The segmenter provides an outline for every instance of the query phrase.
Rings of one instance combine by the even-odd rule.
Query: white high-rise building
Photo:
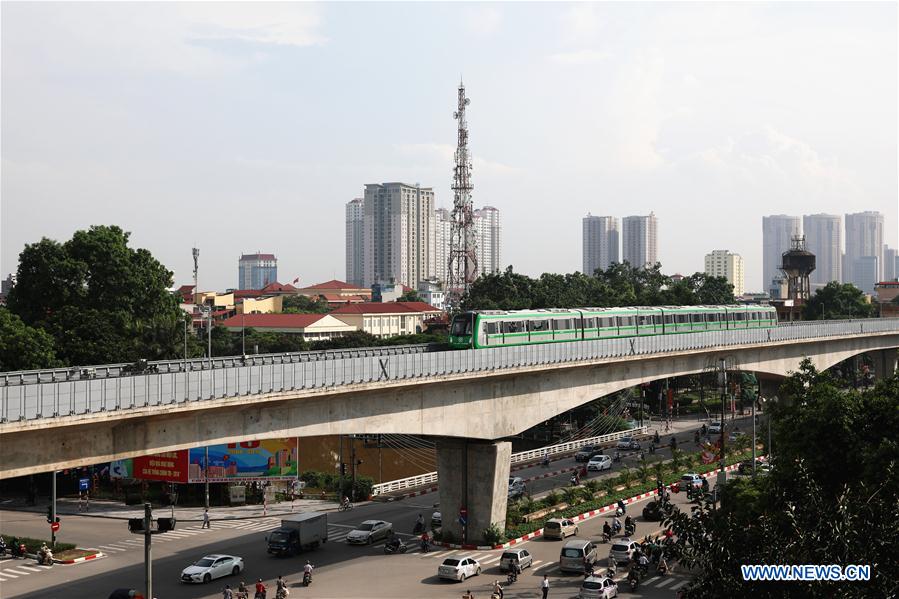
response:
[[[884,261],[882,281],[895,281],[899,276],[899,255],[897,255],[897,250],[886,245],[885,245],[883,251]]]
[[[478,270],[481,275],[501,271],[501,223],[499,210],[491,206],[485,206],[473,211],[473,221],[477,246],[476,253],[478,264]],[[435,212],[435,277],[445,285],[448,277],[448,262],[450,254],[450,243],[452,230],[451,211],[444,208],[438,208]]]
[[[731,253],[727,250],[715,250],[705,255],[704,264],[704,271],[707,275],[726,278],[734,287],[734,295],[739,297],[745,293],[745,282],[743,258],[738,254]]]
[[[500,212],[495,207],[485,206],[473,212],[473,217],[477,242],[476,254],[480,274],[489,274],[501,270],[500,254],[501,240]]]
[[[791,249],[791,243],[792,237],[801,234],[801,222],[798,216],[779,215],[763,216],[763,257],[762,274],[763,278],[762,289],[768,289],[774,279],[783,277],[781,271],[782,254]]]
[[[855,283],[858,278],[854,271],[859,259],[866,257],[876,257],[876,263],[874,273],[877,283],[882,279],[882,271],[884,259],[883,252],[883,230],[884,222],[883,215],[878,212],[867,211],[862,213],[846,214],[845,218],[846,230],[846,245],[843,281]],[[865,273],[865,281],[871,273],[871,261],[865,261],[863,266]]]
[[[632,266],[639,268],[655,265],[658,260],[657,227],[657,219],[652,211],[648,216],[627,216],[622,219],[622,258]]]
[[[365,185],[363,238],[364,248],[364,285],[369,286],[376,282],[393,280],[397,284],[417,288],[419,281],[430,278],[435,267],[434,189],[397,182]]]
[[[816,255],[816,267],[809,277],[812,290],[822,287],[832,281],[842,281],[842,248],[843,244],[842,219],[840,215],[818,214],[803,216],[803,232],[806,243],[806,249]]]
[[[855,259],[852,267],[853,279],[851,283],[860,290],[867,294],[873,294],[875,285],[881,279],[878,275],[880,268],[879,262],[877,256],[862,256]]]
[[[346,203],[346,282],[357,287],[364,287],[364,201],[361,197]]]
[[[582,220],[582,253],[583,273],[591,275],[598,269],[606,270],[614,262],[620,262],[619,249],[620,232],[618,218],[610,216],[593,216],[589,214]]]
[[[435,212],[435,276],[441,283],[446,283],[448,276],[448,264],[450,253],[450,243],[452,228],[451,214],[450,210],[443,208],[438,208]]]

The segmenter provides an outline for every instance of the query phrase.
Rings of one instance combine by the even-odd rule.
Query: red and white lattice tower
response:
[[[457,148],[455,152],[454,178],[452,188],[454,192],[454,204],[451,216],[451,228],[450,247],[448,264],[447,303],[451,309],[458,309],[462,296],[470,289],[471,283],[478,277],[478,269],[476,251],[476,241],[471,194],[473,187],[471,180],[472,168],[468,145],[468,128],[465,115],[470,99],[466,97],[464,85],[461,81],[458,90],[458,107],[453,116],[458,121],[457,134]]]

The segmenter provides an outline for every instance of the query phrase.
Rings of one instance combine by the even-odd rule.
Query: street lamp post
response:
[[[243,312],[241,313],[242,319],[241,333],[242,335],[242,351],[241,355],[246,357],[245,342],[245,313]]]

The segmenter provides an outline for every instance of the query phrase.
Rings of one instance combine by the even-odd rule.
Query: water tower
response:
[[[798,308],[810,298],[810,288],[809,275],[816,269],[816,259],[814,254],[806,250],[804,236],[792,236],[791,249],[782,254],[782,263],[780,268],[786,277],[788,285],[787,300],[793,300],[793,306]]]

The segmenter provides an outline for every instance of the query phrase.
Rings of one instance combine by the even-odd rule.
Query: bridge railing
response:
[[[466,373],[477,374],[531,366],[561,364],[693,350],[737,348],[744,345],[786,341],[825,339],[831,337],[899,331],[899,319],[868,319],[848,321],[806,322],[772,328],[700,332],[685,334],[615,339],[602,339],[529,346],[500,347],[491,349],[356,356],[323,360],[254,364],[204,370],[142,373],[110,378],[92,377],[14,385],[9,379],[21,375],[0,373],[0,423],[106,412],[241,397],[252,402],[254,396],[300,390],[322,390],[358,384],[436,378]]]
[[[599,444],[620,439],[625,437],[645,434],[647,427],[640,427],[629,430],[620,431],[600,436],[580,439],[545,447],[512,454],[510,464],[539,460],[545,455],[551,456],[561,454],[569,453],[586,446]],[[373,485],[372,494],[379,495],[410,488],[436,484],[438,482],[437,471]]]

